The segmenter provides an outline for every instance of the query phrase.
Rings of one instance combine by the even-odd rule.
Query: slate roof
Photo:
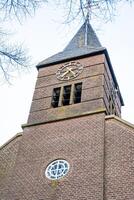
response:
[[[73,38],[64,50],[65,51],[76,50],[77,48],[82,49],[80,48],[84,48],[86,49],[87,47],[92,50],[97,48],[101,48],[102,47],[100,42],[95,33],[93,29],[89,23],[90,22],[85,21],[85,22]]]
[[[91,54],[96,52],[96,53],[105,49],[106,48],[102,47],[100,42],[91,26],[88,21],[85,21],[85,22],[81,27],[73,38],[69,43],[65,49],[63,51],[56,54],[44,60],[37,65],[37,68],[44,67],[53,63],[55,63],[66,60],[82,56]]]

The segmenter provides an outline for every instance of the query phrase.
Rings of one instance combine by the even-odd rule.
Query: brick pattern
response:
[[[82,87],[83,90],[91,88],[97,87],[102,85],[104,81],[103,75],[97,74],[99,75],[95,75],[90,77],[90,76],[85,79],[84,78],[76,81],[75,79],[71,81],[65,82],[67,83],[63,82],[65,83],[59,81],[59,83],[55,86],[57,87],[61,87],[65,85],[71,85],[75,83],[78,83],[82,81],[83,84]],[[34,93],[33,100],[33,101],[36,100],[45,98],[52,97],[52,95],[53,89],[55,85],[51,85],[47,87],[45,87],[45,86],[41,88],[36,88]]]
[[[110,84],[108,84],[106,83],[110,80],[106,80],[105,75],[104,76],[104,98],[107,105],[108,115],[110,113],[109,108],[109,97],[111,93],[110,92]],[[115,100],[114,98],[115,102],[114,100],[115,109],[118,117],[119,116],[120,118],[121,114],[121,103],[118,95],[117,94]]]
[[[92,88],[86,89],[82,89],[82,97],[81,102],[89,101],[97,99],[103,98],[103,87],[97,86],[99,87],[94,87],[94,89]],[[31,108],[31,113],[37,111],[45,110],[47,109],[51,109],[51,103],[52,97],[45,97],[47,98],[43,98],[38,100],[33,101]]]
[[[84,66],[86,67],[91,66],[98,65],[102,63],[103,60],[104,62],[105,58],[103,54],[101,55],[93,56],[87,57],[89,58],[77,59],[78,63],[79,62]],[[64,61],[63,63],[55,65],[42,68],[40,68],[39,72],[38,77],[42,77],[50,75],[54,74],[52,75],[56,74],[55,73],[59,68],[60,67],[64,64],[66,63]]]
[[[103,107],[104,109],[104,104],[103,99],[95,99],[93,100],[81,103],[69,105],[70,106],[62,106],[57,108],[53,108],[46,110],[41,110],[34,112],[30,113],[29,115],[28,124],[30,124],[42,123],[57,120],[66,118],[75,117],[81,115],[83,115],[88,112],[94,112],[92,111],[102,110]]]
[[[106,96],[107,101],[109,102],[109,97],[111,94],[111,86],[114,86],[114,84],[112,76],[110,72],[108,64],[106,60],[105,59],[104,66],[105,70],[104,71],[104,85]],[[118,117],[119,116],[120,118],[121,114],[121,105],[122,107],[119,95],[119,93],[116,93],[114,101],[115,106],[115,110]],[[115,114],[114,112],[113,114]]]
[[[42,125],[25,128],[22,137],[18,137],[1,149],[0,156],[0,170],[1,174],[0,179],[0,200],[50,200],[54,199],[61,200],[61,199],[68,200],[79,200],[83,199],[94,200],[134,200],[134,129],[127,125],[114,119],[106,119],[103,113],[101,114],[93,114],[88,116],[66,120],[59,121]],[[70,164],[70,169],[69,173],[55,184],[53,183],[45,177],[45,169],[50,162],[58,158],[67,160]]]
[[[36,87],[34,88],[38,88],[47,87],[53,85],[58,85],[62,83],[66,84],[69,83],[70,83],[70,81],[66,82],[68,81],[61,81],[57,79],[56,75],[57,69],[56,71],[55,66],[50,66],[55,69],[55,73],[51,75],[45,76],[44,76],[37,78]],[[84,68],[83,72],[77,77],[74,80],[76,81],[90,77],[99,75],[105,73],[103,72],[104,70],[104,66],[103,64],[99,64],[97,65],[85,67]]]
[[[108,115],[109,109],[110,82],[113,81],[104,54],[90,57],[77,60],[84,65],[84,71],[76,79],[66,82],[59,81],[56,77],[55,73],[62,64],[41,68],[39,72],[34,94],[29,116],[27,123],[34,126],[25,127],[24,132],[22,137],[18,137],[2,149],[0,155],[0,170],[1,174],[0,187],[0,200],[53,200],[51,199],[61,200],[134,200],[134,158],[134,130],[114,120],[105,120],[105,113],[101,113],[89,115],[89,112],[94,112],[106,108]],[[52,92],[54,87],[60,87],[69,84],[79,83],[82,82],[82,99],[81,103],[55,108],[51,108],[51,102]],[[66,159],[70,164],[70,170],[68,174],[56,183],[54,183],[45,177],[45,170],[48,164],[55,159]],[[116,111],[120,116],[121,108],[121,103],[118,95],[116,101]],[[86,114],[86,116],[81,115]]]
[[[13,172],[16,159],[19,147],[20,141],[22,137],[21,136],[17,136],[14,140],[9,143],[1,148],[0,151],[0,200],[4,200],[5,198],[5,196],[8,191],[9,183]],[[7,200],[8,200],[11,198],[7,198]]]
[[[133,200],[134,198],[134,129],[129,127],[126,125],[113,119],[106,121],[105,144],[105,196],[104,200]]]
[[[80,63],[84,65],[84,69],[82,73],[77,77],[73,80],[69,81],[61,81],[56,78],[56,72],[57,70],[62,64],[50,66],[51,67],[41,68],[39,72],[36,85],[35,90],[33,97],[33,102],[32,102],[29,116],[28,121],[29,124],[42,122],[46,122],[59,119],[76,116],[77,115],[82,114],[88,111],[92,111],[97,110],[104,109],[105,107],[103,100],[103,86],[102,88],[104,81],[104,55],[97,55],[99,56],[95,56],[78,60]],[[81,104],[68,106],[66,108],[62,107],[57,108],[55,109],[51,107],[51,103],[53,88],[57,87],[61,87],[65,85],[71,85],[69,84],[80,83],[78,82],[82,82],[82,99]]]
[[[67,120],[65,120],[33,127],[25,128],[14,170],[8,193],[5,195],[4,200],[18,200],[16,199],[27,200],[31,199],[34,200],[50,200],[55,199],[60,200],[62,199],[67,200],[71,200],[77,199],[82,200],[103,200],[103,174],[104,130],[104,113],[100,114],[97,114],[84,117]],[[70,164],[70,171],[65,177],[58,181],[57,186],[53,189],[52,182],[46,178],[44,174],[47,166],[50,162],[58,158],[67,160]]]
[[[43,122],[47,122],[53,120],[61,119],[63,114],[63,117],[72,117],[77,115],[75,114],[82,114],[86,111],[93,111],[101,109],[106,109],[106,114],[110,114],[109,97],[111,93],[110,90],[110,86],[111,82],[113,82],[107,62],[104,55],[93,56],[92,57],[84,58],[78,60],[84,67],[83,72],[77,77],[73,80],[67,81],[61,81],[56,78],[56,72],[64,63],[43,68],[39,69],[38,77],[37,80],[35,90],[33,97],[33,101],[31,105],[30,113],[28,119],[28,124]],[[51,107],[51,103],[53,88],[57,87],[61,87],[81,82],[82,82],[82,91],[81,104],[75,105],[67,106],[67,108],[58,108],[54,109]],[[115,112],[119,117],[121,113],[121,104],[118,94],[115,101]]]

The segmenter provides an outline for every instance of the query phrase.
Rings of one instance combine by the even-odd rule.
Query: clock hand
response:
[[[75,73],[71,70],[70,71],[75,77]]]
[[[60,76],[63,77],[70,72],[68,71],[67,71]]]
[[[72,70],[72,68],[67,68],[69,67],[65,68],[68,70],[62,74],[61,77],[63,77],[70,72],[74,75],[72,76],[75,76],[75,74]]]
[[[72,70],[72,68],[68,68],[69,72],[70,72],[74,75],[72,76],[75,76],[75,74]]]

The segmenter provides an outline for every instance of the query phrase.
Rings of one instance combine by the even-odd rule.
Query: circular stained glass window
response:
[[[52,180],[56,180],[61,178],[67,174],[69,170],[69,163],[67,161],[63,160],[56,160],[52,162],[47,166],[45,173],[46,177]]]

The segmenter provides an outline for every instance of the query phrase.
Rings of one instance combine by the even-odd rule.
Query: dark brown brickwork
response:
[[[94,65],[90,65],[94,63],[96,62],[92,59],[87,58],[87,60],[91,60],[92,62],[87,65],[87,63],[86,59],[81,59],[81,63],[85,62],[84,72],[83,70],[82,74],[72,81],[60,81],[56,78],[56,74],[55,74],[60,65],[51,66],[53,69],[54,74],[51,74],[53,70],[51,70],[49,75],[47,72],[47,76],[41,76],[39,70],[39,78],[37,80],[35,91],[33,98],[33,101],[31,106],[30,113],[28,120],[28,124],[43,122],[51,121],[52,120],[61,119],[64,117],[70,117],[78,115],[83,113],[89,111],[99,110],[105,108],[105,106],[103,100],[103,89],[104,75],[103,77],[104,71],[104,65],[100,64],[101,61],[103,64],[104,56],[98,56],[96,63],[100,63],[99,64]],[[60,87],[69,84],[78,83],[82,81],[82,100],[80,104],[78,105],[72,105],[70,106],[53,109],[51,106],[51,102],[53,89],[55,87]],[[41,69],[42,74],[45,74],[46,70],[47,69],[48,69],[49,72],[49,68]],[[96,55],[94,58],[96,59]],[[42,71],[44,70],[45,72]],[[45,90],[46,87],[46,92]]]
[[[83,199],[88,200],[134,200],[134,126],[133,126],[119,118],[113,116],[105,117],[104,113],[98,113],[72,119],[65,120],[24,128],[24,132],[22,137],[17,137],[8,144],[1,148],[0,156],[1,160],[0,165],[1,172],[0,183],[0,200],[50,200],[54,199],[61,200],[79,200]],[[44,173],[47,166],[50,162],[58,158],[67,160],[70,164],[70,168],[69,173],[55,184],[46,178]]]
[[[77,59],[78,63],[79,62],[86,67],[91,66],[98,65],[102,63],[102,60],[106,59],[105,58],[103,54],[102,55],[92,56],[85,58],[81,59]],[[51,66],[43,68],[40,68],[39,72],[38,77],[42,77],[50,75],[54,75],[55,74],[55,70],[56,72],[64,63],[60,64],[55,65],[55,67],[51,67]],[[95,73],[93,68],[89,68],[92,69],[92,73]]]
[[[59,119],[71,117],[76,116],[78,116],[85,113],[86,112],[90,112],[98,110],[101,110],[106,108],[104,98],[104,64],[105,58],[104,60],[104,55],[99,55],[97,56],[96,56],[85,58],[79,60],[77,60],[83,64],[84,68],[83,72],[75,79],[71,81],[61,81],[56,78],[56,73],[57,69],[64,63],[58,65],[54,65],[49,67],[43,68],[40,69],[36,85],[32,103],[28,120],[28,124],[37,123],[41,123]],[[51,103],[53,88],[57,87],[61,87],[65,85],[71,85],[69,84],[80,83],[78,82],[82,82],[82,92],[81,103],[76,105],[72,105],[74,104],[68,106],[55,108],[55,109],[51,107]]]
[[[57,85],[58,83],[58,85],[62,83],[66,84],[67,82],[67,81],[59,81],[56,77],[57,68],[55,65],[51,66],[51,67],[55,69],[55,73],[54,74],[41,77],[40,76],[37,80],[36,87],[37,88],[47,87],[53,85]],[[103,72],[104,68],[104,65],[102,64],[97,64],[99,65],[91,66],[87,66],[86,68],[86,65],[83,71],[79,76],[74,79],[76,81],[90,77],[99,75],[105,73]],[[71,81],[68,81],[68,83],[69,82]],[[60,65],[59,66],[60,68]]]
[[[104,109],[104,104],[103,99],[94,99],[94,100],[81,103],[77,104],[73,104],[68,106],[63,106],[56,108],[53,109],[53,108],[46,110],[41,110],[34,112],[30,113],[29,116],[28,124],[32,124],[39,123],[47,122],[61,119],[73,117],[86,114],[89,111],[94,112],[92,111],[97,111],[102,110],[103,107]]]
[[[104,101],[107,101],[109,105],[109,98],[112,92],[113,94],[114,92],[114,99],[113,99],[115,107],[116,112],[112,113],[109,112],[109,110],[108,110],[108,114],[117,114],[117,116],[121,116],[121,105],[122,107],[118,92],[116,94],[115,89],[119,90],[117,89],[119,88],[115,88],[115,84],[114,84],[112,76],[110,72],[108,64],[106,59],[105,58],[104,66],[105,70],[104,71],[104,88],[106,96],[105,98],[107,99]]]
[[[134,128],[119,118],[114,116],[108,116],[111,112],[111,86],[117,88],[116,82],[114,76],[110,70],[108,63],[104,54],[101,55],[91,56],[87,58],[78,59],[79,62],[84,65],[84,70],[79,76],[72,80],[68,81],[61,81],[56,78],[56,70],[64,63],[39,69],[38,77],[28,120],[28,124],[23,126],[23,137],[18,136],[2,148],[0,154],[0,200],[78,200],[134,200]],[[53,88],[73,84],[82,83],[82,94],[80,103],[52,108],[51,103]],[[45,177],[45,170],[49,163],[56,159],[64,159],[68,161],[70,165],[70,169],[67,175],[56,182],[51,181]],[[121,101],[120,94],[117,92],[113,99],[114,103],[114,109],[112,112],[119,116],[121,113]]]
[[[130,127],[130,126],[115,119],[108,119],[107,121],[106,119],[105,136],[105,181],[105,200],[133,200],[134,198],[134,128]]]
[[[68,85],[75,83],[80,82],[82,81],[83,85],[82,86],[82,102],[85,101],[89,100],[89,98],[87,95],[87,100],[84,96],[88,94],[89,96],[90,94],[90,100],[95,99],[95,95],[95,91],[94,90],[98,91],[100,87],[100,91],[101,90],[101,86],[103,83],[103,77],[101,74],[100,76],[96,76],[89,78],[85,79],[84,81],[83,79],[81,80],[76,82],[76,81],[67,82]],[[35,93],[33,98],[33,102],[31,108],[31,112],[36,111],[43,109],[50,109],[51,107],[51,103],[52,93],[54,86],[55,85],[51,86],[50,86],[48,94],[46,92],[44,88],[38,89],[35,90]],[[98,94],[96,94],[97,95],[96,97],[97,99],[104,96],[102,90],[101,93],[98,97]],[[66,85],[64,84],[66,83],[56,86],[59,87]],[[94,93],[92,96],[93,91]]]
[[[10,183],[9,191],[5,195],[4,200],[10,199],[11,200],[19,199],[24,200],[28,199],[37,200],[50,200],[54,199],[61,200],[61,199],[68,200],[79,200],[83,199],[94,200],[103,200],[103,163],[104,141],[104,114],[102,113],[73,119],[60,121],[46,124],[38,126],[29,127],[24,129],[24,132],[13,173],[12,179]],[[68,174],[62,179],[58,181],[57,187],[53,188],[52,181],[48,180],[45,176],[45,170],[48,164],[52,161],[59,158],[67,160],[70,164],[70,170]]]
[[[28,124],[43,122],[47,122],[53,120],[76,116],[76,115],[83,114],[88,111],[90,112],[102,109],[106,109],[106,114],[115,114],[120,116],[121,110],[121,104],[120,99],[118,94],[116,94],[116,98],[114,101],[114,111],[110,111],[111,107],[109,103],[109,99],[111,94],[111,84],[113,87],[114,82],[111,74],[104,54],[98,55],[80,59],[77,60],[84,66],[83,72],[77,77],[73,80],[69,81],[61,81],[57,79],[56,74],[57,71],[64,63],[43,68],[39,69],[38,76],[32,103],[28,120]],[[53,88],[58,87],[62,87],[65,85],[73,84],[82,82],[82,91],[81,104],[75,105],[67,106],[67,108],[61,107],[54,109],[51,107],[51,103]]]
[[[18,134],[10,141],[6,144],[1,147],[0,150],[0,200],[4,200],[5,198],[6,193],[7,195],[9,183],[11,179],[14,168],[19,147],[20,141],[22,137],[22,135],[20,134]],[[7,198],[8,200],[11,198]]]

